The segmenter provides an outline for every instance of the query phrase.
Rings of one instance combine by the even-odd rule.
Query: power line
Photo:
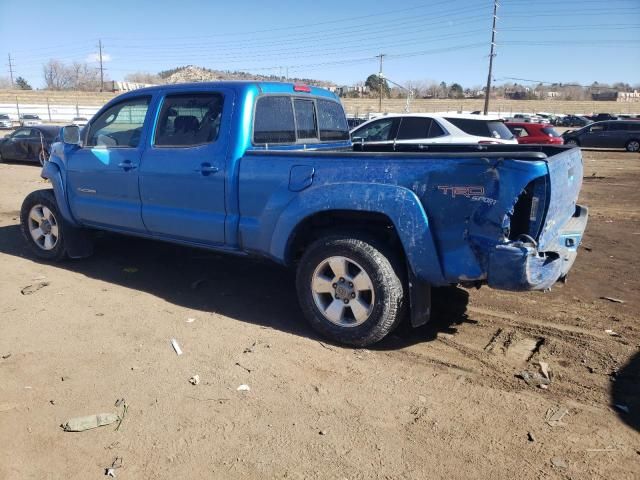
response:
[[[487,115],[489,110],[489,104],[491,84],[492,77],[493,59],[495,55],[494,51],[495,49],[495,43],[496,27],[498,3],[497,0],[494,0],[491,41],[491,45],[489,59],[489,67],[485,95],[484,110],[484,114]]]

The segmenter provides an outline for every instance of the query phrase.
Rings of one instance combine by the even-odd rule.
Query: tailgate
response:
[[[549,174],[549,187],[547,192],[548,206],[542,231],[538,240],[538,251],[557,251],[565,246],[559,244],[560,233],[565,230],[571,225],[570,221],[576,212],[576,205],[581,187],[583,174],[583,164],[580,148],[576,148],[559,153],[549,158],[547,162]]]

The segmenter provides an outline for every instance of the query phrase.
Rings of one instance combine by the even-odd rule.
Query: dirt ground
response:
[[[18,211],[23,198],[34,189],[45,188],[37,166],[0,163],[0,479],[100,479],[117,456],[124,460],[115,473],[119,479],[267,478],[364,479],[388,478],[507,479],[631,479],[640,477],[640,279],[640,155],[611,151],[585,151],[585,179],[581,201],[590,207],[590,224],[569,282],[546,293],[515,293],[455,288],[436,290],[434,321],[419,330],[402,328],[374,349],[358,350],[333,345],[316,336],[300,317],[292,273],[270,264],[226,257],[171,245],[107,235],[98,240],[93,258],[51,265],[34,260],[19,233]],[[122,397],[129,408],[118,431],[113,425],[79,433],[64,432],[59,426],[71,417],[106,412],[122,414],[123,406],[113,406]],[[525,370],[537,373],[539,360],[548,363],[553,379],[547,390],[527,385],[518,375]],[[42,282],[49,284],[26,296],[21,289]],[[545,421],[564,408],[569,411],[559,422]],[[177,356],[169,342],[175,337],[185,354]],[[188,382],[197,373],[200,385]],[[244,383],[251,391],[236,391]],[[601,297],[621,298],[622,304]]]

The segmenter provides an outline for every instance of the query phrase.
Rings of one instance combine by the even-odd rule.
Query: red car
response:
[[[505,122],[505,124],[513,134],[517,140],[519,144],[556,144],[560,145],[564,143],[564,140],[551,124],[540,123]]]

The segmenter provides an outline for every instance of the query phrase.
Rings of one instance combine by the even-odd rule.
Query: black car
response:
[[[55,140],[59,133],[61,127],[53,126],[41,126],[20,127],[11,134],[5,136],[0,142],[0,162],[7,160],[13,160],[38,162],[42,165],[48,159],[51,145]]]
[[[560,124],[563,126],[573,127],[576,126],[582,127],[588,125],[594,121],[582,116],[572,115],[567,115],[562,118]]]
[[[578,130],[564,132],[563,137],[566,145],[601,148],[623,148],[630,152],[640,152],[640,121],[606,121],[593,123]]]
[[[608,113],[599,113],[590,117],[594,122],[615,120],[619,119],[617,117]]]

